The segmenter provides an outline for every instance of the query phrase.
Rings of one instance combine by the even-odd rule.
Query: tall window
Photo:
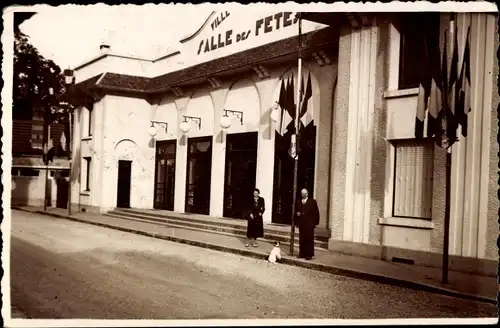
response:
[[[426,55],[426,47],[439,47],[440,23],[440,13],[419,12],[421,13],[406,13],[401,15],[399,30],[400,34],[400,51],[399,74],[399,89],[404,89],[415,88],[419,86],[421,73],[426,69],[426,65],[424,59]]]
[[[85,180],[84,178],[85,184],[85,191],[90,191],[90,184],[91,166],[91,157],[84,157],[85,163],[86,164],[85,169]]]
[[[432,140],[404,140],[395,143],[396,155],[394,189],[394,217],[404,217],[430,219],[432,214],[433,177],[434,145]]]

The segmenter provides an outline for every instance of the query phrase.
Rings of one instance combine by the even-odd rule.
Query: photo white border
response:
[[[3,237],[2,264],[4,271],[1,288],[2,294],[2,315],[6,327],[115,327],[122,326],[135,327],[154,326],[152,325],[177,327],[188,326],[224,326],[289,325],[293,326],[310,325],[400,325],[425,325],[429,324],[440,325],[457,324],[490,324],[498,322],[498,318],[444,319],[392,319],[358,320],[257,320],[118,320],[86,320],[82,319],[66,320],[11,319],[10,308],[10,237],[11,225],[10,206],[12,150],[12,81],[13,56],[4,56],[13,53],[13,12],[56,10],[54,6],[41,4],[32,6],[14,6],[3,8],[4,30],[1,37],[2,47],[4,55],[2,64],[2,75],[4,86],[1,93],[3,110],[1,122],[3,128],[2,145],[3,149],[2,168],[3,172],[2,183],[4,188],[2,196],[3,204],[3,219],[1,227]],[[498,8],[491,2],[455,2],[451,1],[432,3],[426,1],[412,2],[403,2],[395,1],[390,3],[352,3],[348,2],[329,4],[322,3],[306,4],[299,4],[292,2],[269,4],[261,2],[252,4],[258,6],[272,6],[274,10],[321,12],[397,12],[420,11],[469,12],[498,12]],[[242,5],[233,2],[222,4],[202,4],[197,6],[217,10],[222,7],[228,10]],[[85,5],[98,8],[109,7],[100,3],[95,5]],[[78,6],[72,4],[57,6],[59,7]],[[161,4],[158,6],[173,6],[176,4]],[[135,5],[116,5],[112,7],[131,6]],[[153,8],[154,4],[141,5]]]

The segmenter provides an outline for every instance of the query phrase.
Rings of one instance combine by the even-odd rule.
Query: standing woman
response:
[[[253,199],[252,203],[250,207],[247,228],[247,235],[248,241],[245,246],[248,247],[251,245],[254,247],[257,247],[256,239],[264,237],[263,220],[262,216],[265,210],[265,204],[264,200],[260,195],[260,191],[256,188],[253,193]]]

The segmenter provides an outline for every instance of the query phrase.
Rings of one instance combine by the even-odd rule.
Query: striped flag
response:
[[[449,30],[445,31],[444,50],[440,55],[438,46],[425,42],[426,52],[427,74],[422,72],[415,124],[415,138],[422,138],[424,134],[424,123],[427,119],[427,137],[435,137],[437,145],[447,148],[457,141],[457,133],[458,125],[462,125],[462,135],[467,136],[467,113],[471,111],[470,98],[470,27],[468,28],[463,51],[464,56],[461,67],[459,67],[459,58],[461,47],[458,41],[458,30],[455,19],[451,18]]]
[[[458,127],[455,114],[456,97],[457,91],[456,93],[459,72],[458,71],[458,43],[457,30],[455,26],[455,21],[452,20],[450,23],[449,37],[452,55],[451,57],[449,77],[448,84],[448,98],[447,105],[448,103],[447,121],[447,127],[446,127],[449,146],[450,146],[455,142],[457,138],[456,133]]]
[[[433,38],[425,38],[424,41],[424,58],[423,58],[425,65],[423,70],[420,75],[419,94],[418,98],[417,111],[415,122],[415,138],[424,138],[424,131],[425,121],[427,118],[427,137],[431,137],[436,133],[437,125],[436,127],[438,113],[441,108],[441,72],[440,61],[441,55],[439,49],[439,45]],[[429,35],[427,32],[425,35]]]
[[[287,96],[285,108],[291,118],[291,122],[290,123],[286,125],[287,130],[293,132],[295,129],[295,113],[296,111],[294,91],[294,80],[293,73],[288,83],[286,94]]]
[[[309,114],[308,107],[309,100],[311,99],[312,95],[311,75],[309,71],[307,85],[305,88],[305,92],[302,100],[301,107],[299,115],[299,119],[301,124],[301,127],[304,127],[308,125],[313,119],[312,115],[307,115]]]
[[[470,65],[470,26],[467,31],[465,42],[464,55],[460,72],[460,75],[457,84],[457,90],[455,110],[457,121],[461,126],[461,131],[463,136],[466,137],[467,135],[467,128],[468,124],[467,115],[471,109],[470,80],[471,82]]]
[[[282,79],[278,104],[280,108],[280,122],[276,127],[278,133],[282,136],[286,133],[288,124],[292,121],[292,118],[286,109],[287,95],[287,89],[285,85],[285,81],[286,80]]]
[[[430,75],[430,81],[429,79],[430,88],[429,95],[427,99],[428,103],[427,128],[427,137],[433,137],[438,131],[438,114],[442,105],[442,92],[441,88],[442,82],[441,71],[439,43],[433,44],[428,41],[427,45],[429,65]]]

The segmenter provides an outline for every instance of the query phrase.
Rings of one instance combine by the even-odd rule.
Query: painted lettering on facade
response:
[[[222,22],[228,17],[230,16],[230,13],[226,11],[227,12],[222,12],[212,21],[211,26],[212,30],[215,30],[215,28],[219,27]]]
[[[252,29],[245,30],[234,33],[232,29],[217,34],[205,39],[201,40],[198,47],[197,54],[206,53],[221,48],[229,46],[229,45],[247,40],[251,35],[258,36],[264,34],[270,33],[274,31],[294,25],[298,22],[298,17],[294,16],[292,12],[280,12],[260,19],[255,22],[255,27],[252,34]],[[227,11],[219,15],[211,24],[212,30],[214,30],[231,14]]]

